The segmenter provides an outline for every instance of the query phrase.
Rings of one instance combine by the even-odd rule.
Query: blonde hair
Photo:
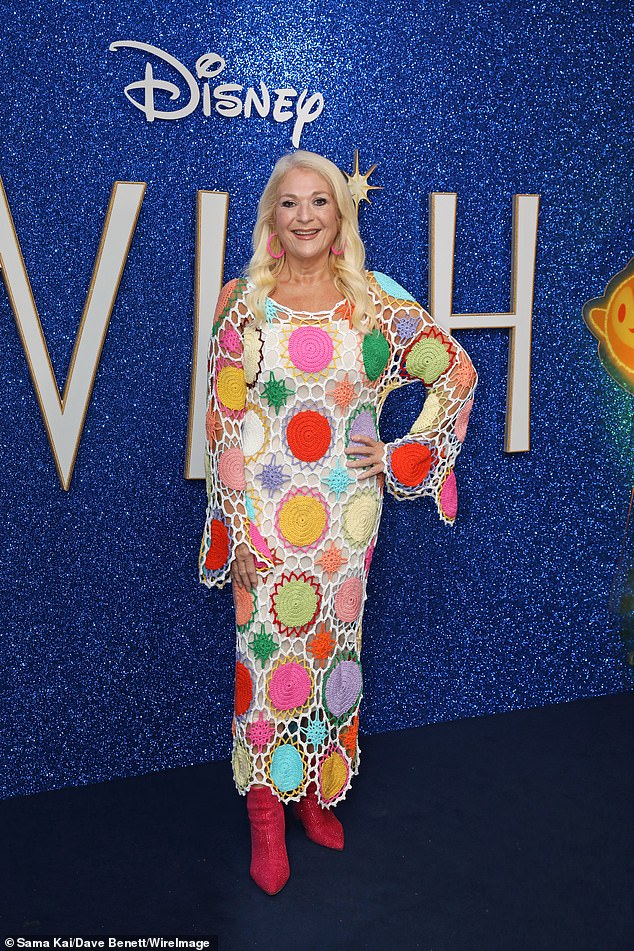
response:
[[[347,184],[341,171],[329,160],[315,153],[299,150],[279,158],[259,201],[257,218],[252,238],[253,254],[245,273],[252,286],[246,298],[247,305],[259,323],[264,319],[266,299],[275,286],[284,265],[284,258],[274,259],[267,250],[267,244],[275,228],[275,214],[281,180],[288,172],[296,168],[305,168],[316,172],[327,182],[336,203],[339,221],[339,232],[334,245],[344,251],[339,255],[329,254],[329,265],[335,286],[352,307],[352,320],[356,329],[365,332],[375,324],[375,310],[370,300],[365,269],[365,249],[359,234],[356,210]]]

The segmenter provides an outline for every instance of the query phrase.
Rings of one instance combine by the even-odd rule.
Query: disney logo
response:
[[[196,76],[177,59],[159,48],[142,42],[126,40],[111,43],[109,49],[115,51],[121,48],[136,49],[157,58],[174,69],[181,83],[155,78],[151,59],[146,61],[143,78],[125,86],[124,93],[129,102],[144,114],[148,123],[156,119],[175,120],[185,118],[198,108],[201,98],[200,80],[202,83],[202,111],[205,116],[210,116],[213,108],[219,115],[231,118],[243,115],[248,118],[254,115],[265,117],[271,113],[274,122],[283,123],[293,120],[292,145],[298,149],[305,125],[312,122],[322,114],[325,99],[319,91],[309,95],[306,88],[299,92],[291,87],[271,89],[260,80],[258,92],[253,86],[248,87],[235,83],[220,83],[212,89],[209,80],[220,75],[227,65],[222,56],[213,52],[202,54],[195,63]],[[175,102],[185,95],[186,101],[172,109],[156,108],[156,93],[168,95],[170,101]]]

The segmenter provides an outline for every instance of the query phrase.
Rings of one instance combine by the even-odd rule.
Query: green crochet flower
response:
[[[439,340],[429,338],[417,342],[408,353],[406,360],[406,370],[411,376],[421,379],[428,385],[434,382],[449,367],[450,359],[447,350]]]
[[[362,346],[362,352],[365,371],[368,378],[373,381],[377,379],[387,366],[390,356],[390,350],[388,342],[384,335],[377,328],[370,333],[364,336]]]
[[[275,609],[280,622],[285,626],[291,628],[298,628],[310,623],[317,610],[317,593],[312,585],[305,581],[298,579],[294,579],[283,585],[274,597]]]

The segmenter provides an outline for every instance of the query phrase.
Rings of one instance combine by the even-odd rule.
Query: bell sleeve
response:
[[[418,381],[425,385],[427,392],[422,411],[405,436],[385,444],[385,488],[398,500],[427,496],[433,496],[440,518],[448,524],[454,524],[458,508],[457,489],[454,466],[465,437],[478,376],[467,353],[454,338],[439,327],[425,310],[400,285],[383,275],[377,273],[371,276],[371,290],[374,285],[379,327],[374,333],[383,335],[388,344],[390,356],[383,381],[382,402],[392,389]]]
[[[247,399],[247,379],[245,375],[244,329],[248,313],[243,301],[244,281],[233,280],[223,287],[216,310],[208,353],[208,384],[207,388],[205,466],[207,494],[207,512],[199,559],[199,581],[207,587],[223,587],[230,579],[230,569],[237,545],[245,542],[253,552],[250,534],[249,503],[246,490],[242,436],[242,427]]]

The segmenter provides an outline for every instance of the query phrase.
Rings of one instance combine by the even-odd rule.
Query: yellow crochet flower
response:
[[[246,386],[244,372],[239,368],[231,366],[225,366],[218,373],[216,382],[216,386],[218,398],[223,405],[231,410],[238,411],[244,408],[246,401]]]

